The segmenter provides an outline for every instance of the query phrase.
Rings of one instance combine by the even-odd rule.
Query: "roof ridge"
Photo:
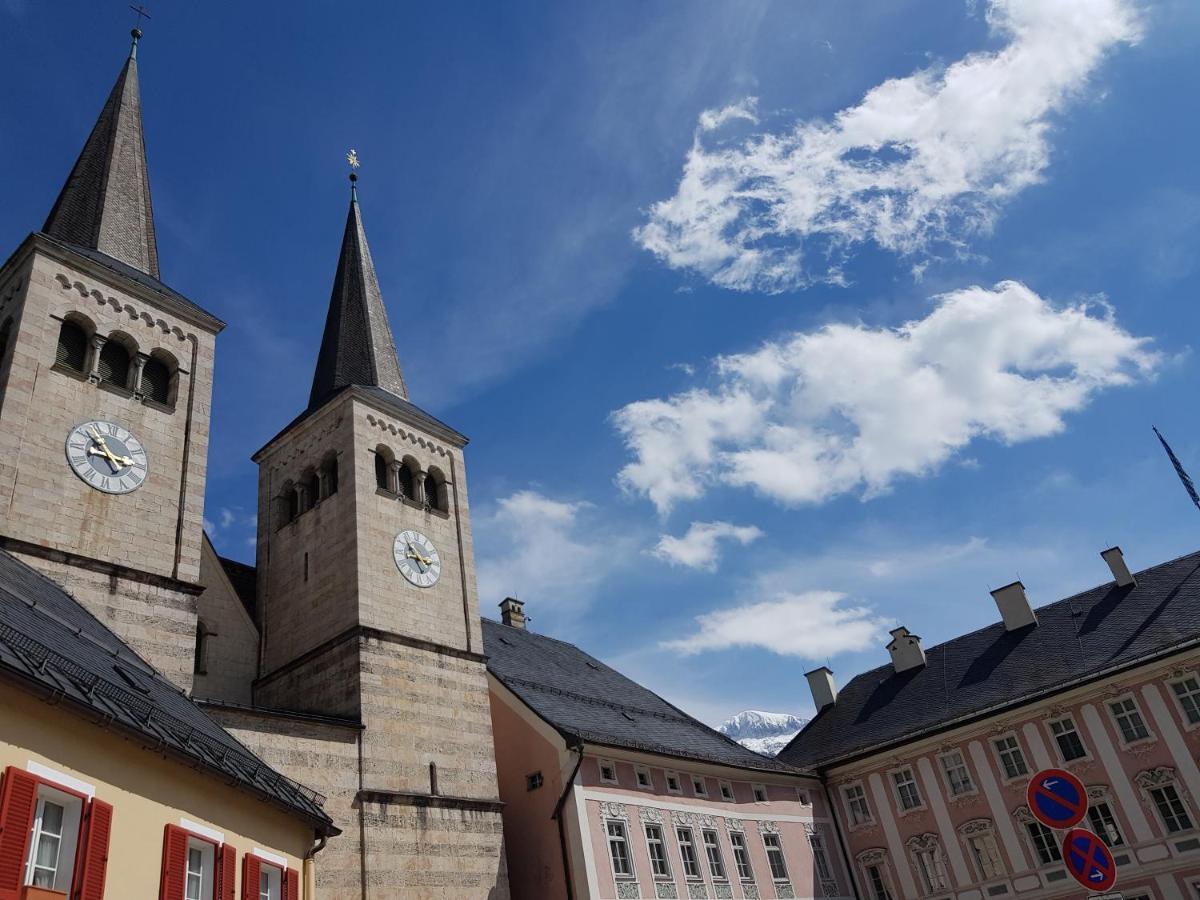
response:
[[[637,713],[670,721],[677,721],[694,722],[698,721],[684,713],[677,717],[668,715],[664,713],[627,704],[622,704],[599,699],[586,695],[547,685],[543,683],[517,677],[498,675],[501,681],[508,683],[519,684],[529,688],[561,696],[565,696],[598,706],[609,708],[624,712]]]

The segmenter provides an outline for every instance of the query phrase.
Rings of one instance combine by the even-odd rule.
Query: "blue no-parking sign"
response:
[[[1102,893],[1110,890],[1116,882],[1116,864],[1110,852],[1099,836],[1085,829],[1072,829],[1067,834],[1063,841],[1062,854],[1068,870],[1078,883],[1095,892]]]
[[[1058,829],[1072,828],[1082,820],[1086,812],[1088,803],[1085,788],[1078,778],[1068,772],[1058,769],[1046,769],[1037,773],[1031,780],[1027,789],[1027,799],[1029,810],[1038,821],[1049,828]]]

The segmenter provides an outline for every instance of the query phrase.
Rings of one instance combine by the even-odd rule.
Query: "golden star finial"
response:
[[[360,165],[360,163],[355,149],[350,149],[346,155],[346,159],[352,169],[357,169]]]

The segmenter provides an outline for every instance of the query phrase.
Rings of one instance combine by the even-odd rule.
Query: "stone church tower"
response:
[[[253,457],[259,466],[256,602],[261,641],[261,671],[254,685],[254,707],[357,723],[353,741],[333,734],[314,740],[319,723],[260,719],[231,708],[218,713],[227,726],[285,772],[328,795],[327,809],[344,832],[318,866],[322,885],[333,896],[488,899],[507,898],[502,831],[463,459],[466,438],[409,401],[356,197],[353,190],[308,407]]]
[[[191,687],[202,534],[202,524],[214,343],[223,324],[161,281],[141,121],[135,30],[133,47],[42,230],[29,236],[0,269],[0,545],[53,577],[183,690]]]

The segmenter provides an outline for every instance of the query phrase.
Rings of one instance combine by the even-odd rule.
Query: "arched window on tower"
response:
[[[3,326],[0,326],[0,363],[2,363],[6,357],[12,329],[13,321],[11,316],[4,321]]]
[[[305,474],[304,482],[305,488],[305,509],[310,509],[315,506],[322,499],[320,493],[320,479],[316,470]]]
[[[336,493],[338,489],[338,468],[336,456],[331,456],[326,459],[321,468],[324,484],[324,496],[327,497]]]
[[[375,456],[375,472],[377,488],[387,491],[393,490],[390,480],[389,469],[394,457],[389,449],[381,445],[376,447]]]
[[[171,395],[173,367],[157,354],[152,354],[144,363],[141,374],[141,391],[147,399],[165,406],[171,405],[172,399]]]
[[[410,460],[406,459],[399,468],[398,474],[399,480],[399,492],[405,497],[411,500],[416,500],[416,491],[415,466]]]
[[[425,488],[425,503],[432,510],[445,511],[447,507],[447,501],[445,495],[445,479],[441,470],[436,467],[430,467],[427,472],[424,484]]]
[[[56,350],[55,364],[82,374],[86,372],[89,338],[89,333],[80,322],[68,319],[61,324]]]
[[[97,373],[101,382],[124,388],[128,388],[131,352],[117,337],[110,336],[105,342],[100,351]]]

